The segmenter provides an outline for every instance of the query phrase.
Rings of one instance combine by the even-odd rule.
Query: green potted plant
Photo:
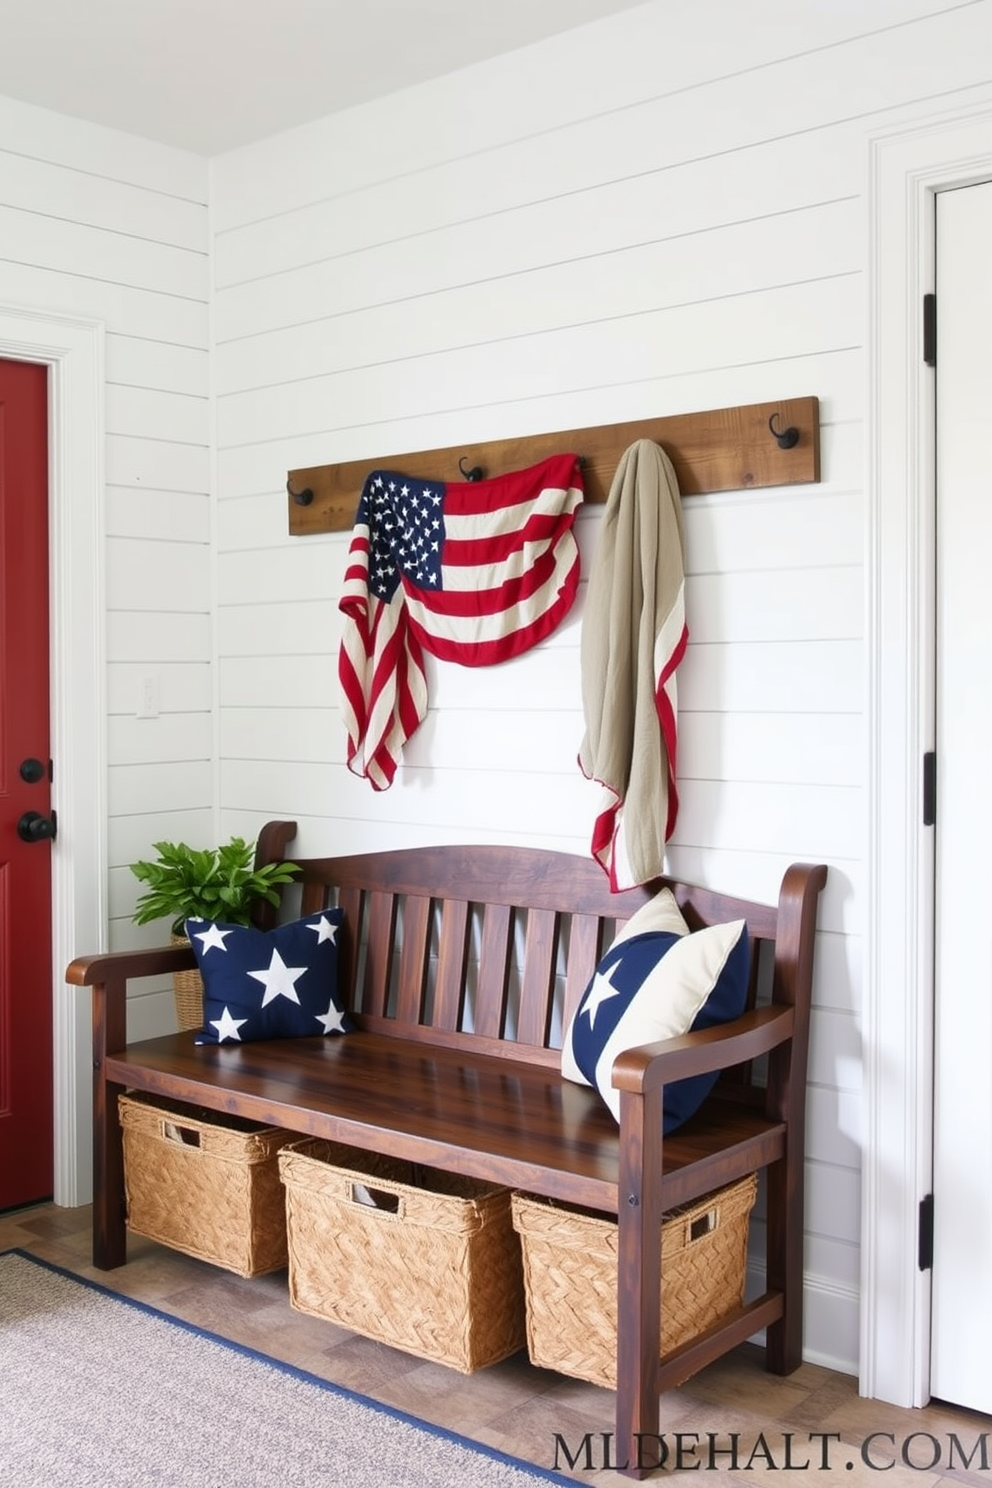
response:
[[[281,890],[300,869],[293,863],[283,862],[254,866],[255,845],[238,836],[218,848],[194,849],[183,843],[160,842],[153,844],[158,856],[155,860],[140,860],[130,865],[131,871],[148,889],[137,898],[133,918],[138,925],[159,919],[169,919],[174,943],[186,942],[184,923],[187,918],[213,919],[248,926],[254,905],[259,899],[278,906]],[[177,1012],[181,1029],[200,1027],[202,1016],[202,984],[197,970],[176,973],[174,978]]]

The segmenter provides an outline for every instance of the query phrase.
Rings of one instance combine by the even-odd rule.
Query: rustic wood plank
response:
[[[464,1001],[466,969],[468,957],[469,935],[468,903],[464,900],[445,900],[439,906],[440,922],[438,956],[432,1024],[434,1029],[452,1032],[461,1028]]]
[[[616,1437],[619,1463],[641,1464],[640,1442],[659,1431],[659,1386],[661,1293],[662,1159],[662,1093],[660,1087],[639,1100],[627,1092],[621,1092],[621,1127],[624,1138],[619,1151],[617,1263],[618,1267]]]
[[[512,947],[513,913],[508,906],[487,904],[484,912],[474,1016],[474,1030],[484,1037],[497,1038],[503,1034]]]
[[[373,892],[368,896],[367,907],[368,933],[362,990],[356,1004],[357,1009],[381,1016],[386,1016],[396,943],[395,936],[397,896],[386,892]]]
[[[290,821],[270,821],[263,826],[256,841],[254,864],[255,870],[266,865],[285,860],[287,844],[296,837],[297,823]],[[252,906],[251,923],[260,930],[267,931],[274,927],[278,918],[278,906],[260,898]]]
[[[356,1006],[356,982],[363,925],[364,896],[358,888],[349,888],[338,894],[338,907],[344,911],[344,923],[338,937],[338,986],[345,1004],[350,1009]],[[325,896],[329,893],[326,884],[324,890]]]
[[[419,1023],[423,1017],[430,946],[429,939],[431,912],[431,900],[424,896],[408,896],[402,904],[403,922],[395,1016],[402,1023]]]
[[[528,913],[520,1001],[517,1020],[516,1041],[544,1048],[547,1044],[555,984],[556,963],[559,940],[559,916],[550,911],[533,910]]]
[[[125,1200],[122,1133],[118,1117],[117,1100],[125,1087],[106,1076],[107,1059],[122,1048],[126,1041],[126,978],[120,975],[94,987],[92,1028],[93,1044],[93,1126],[94,1202],[93,1208],[94,1264],[104,1269],[112,1269],[126,1261]]]
[[[620,1139],[617,1124],[593,1089],[565,1082],[556,1068],[508,1059],[493,1059],[483,1046],[446,1048],[424,1037],[397,1036],[391,1018],[373,1028],[363,1019],[361,1037],[317,1038],[197,1047],[189,1034],[174,1034],[132,1045],[107,1060],[107,1076],[120,1084],[308,1134],[410,1158],[443,1169],[616,1213]],[[688,1202],[785,1154],[785,1126],[769,1123],[760,1111],[739,1108],[714,1097],[694,1120],[691,1134],[677,1133],[665,1140],[662,1197],[665,1210]]]
[[[301,916],[306,917],[318,913],[328,906],[328,893],[327,886],[317,881],[308,879],[303,885],[300,908]]]
[[[465,471],[480,466],[486,478],[529,466],[557,453],[573,452],[582,457],[586,502],[604,503],[622,453],[638,438],[652,439],[662,445],[673,462],[682,496],[816,482],[820,480],[818,398],[806,397],[542,434],[425,451],[376,455],[359,460],[289,470],[287,482],[287,505],[290,536],[351,530],[365,477],[375,468],[390,468],[413,477],[460,481]],[[796,430],[799,438],[792,448],[782,449],[768,425],[773,418],[775,431]],[[311,492],[306,505],[296,498]]]

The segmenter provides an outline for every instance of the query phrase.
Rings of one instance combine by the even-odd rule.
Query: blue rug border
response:
[[[418,1429],[547,1482],[565,1485],[569,1488],[584,1488],[580,1481],[531,1463],[367,1396],[180,1318],[161,1309],[116,1291],[110,1287],[35,1255],[21,1247],[10,1247],[0,1252],[0,1257],[14,1255],[143,1313],[166,1322],[188,1333],[199,1336],[241,1355],[272,1367],[278,1371]]]

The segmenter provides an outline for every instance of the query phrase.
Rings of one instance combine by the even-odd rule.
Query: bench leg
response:
[[[616,1433],[614,1459],[620,1471],[630,1477],[643,1478],[657,1466],[659,1458],[659,1370],[660,1366],[662,1109],[660,1088],[642,1099],[621,1094],[622,1137],[618,1199],[618,1307]],[[623,1104],[630,1104],[629,1118]]]
[[[118,1115],[118,1097],[125,1087],[108,1081],[105,1072],[107,1055],[124,1048],[126,1041],[126,980],[120,977],[92,986],[93,1109],[93,1263],[100,1269],[109,1270],[126,1263],[126,1240],[123,1144]]]
[[[126,1232],[122,1134],[117,1112],[117,1099],[124,1087],[104,1082],[98,1070],[94,1088],[93,1177],[94,1188],[93,1207],[93,1263],[99,1269],[110,1270],[126,1263]]]
[[[803,1327],[803,1191],[802,1172],[792,1173],[788,1159],[773,1164],[766,1170],[767,1258],[767,1289],[782,1292],[784,1310],[782,1318],[769,1326],[766,1333],[766,1366],[769,1372],[784,1375],[792,1373],[802,1363]]]

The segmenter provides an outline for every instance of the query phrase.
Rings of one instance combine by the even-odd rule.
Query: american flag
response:
[[[367,476],[356,516],[340,608],[344,616],[339,662],[342,710],[348,734],[348,767],[380,790],[391,785],[403,746],[426,714],[428,701],[423,652],[472,667],[507,661],[538,643],[558,625],[574,601],[579,575],[579,554],[573,531],[575,509],[583,496],[580,462],[575,454],[562,454],[520,471],[480,482],[450,483],[415,478],[380,469]]]

